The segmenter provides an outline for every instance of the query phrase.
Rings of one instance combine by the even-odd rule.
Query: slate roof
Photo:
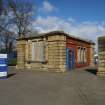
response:
[[[82,38],[74,36],[75,35],[71,35],[67,33],[66,33],[63,31],[52,31],[50,32],[44,33],[32,35],[33,36],[23,38],[19,38],[16,40],[25,40],[37,38],[46,36],[59,35],[64,35],[71,38],[79,40],[85,42],[93,44],[96,44],[91,40]]]

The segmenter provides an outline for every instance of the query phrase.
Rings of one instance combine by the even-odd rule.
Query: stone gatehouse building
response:
[[[67,70],[71,70],[75,68],[79,68],[86,67],[93,65],[94,45],[95,44],[91,41],[82,39],[83,38],[78,38],[68,34],[61,31],[55,31],[47,33],[46,33],[33,36],[34,37],[21,38],[17,39],[17,68],[20,69],[25,69],[23,68],[29,69],[47,71],[54,71],[63,72]]]

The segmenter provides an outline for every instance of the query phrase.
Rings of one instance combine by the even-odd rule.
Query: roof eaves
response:
[[[54,35],[64,35],[78,40],[83,41],[88,43],[95,44],[94,42],[90,40],[86,40],[82,38],[78,37],[73,36],[75,35],[71,35],[67,33],[66,33],[63,31],[53,31],[51,32],[50,32],[38,34],[35,36],[28,37],[24,38],[20,38],[16,39],[19,41],[20,40],[25,40],[32,39],[40,37],[48,36],[51,35],[49,36]]]

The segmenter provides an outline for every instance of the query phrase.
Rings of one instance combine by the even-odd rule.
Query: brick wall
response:
[[[74,49],[75,53],[75,68],[85,67],[90,65],[93,64],[93,51],[94,49],[93,48],[94,44],[93,46],[90,44],[86,42],[84,42],[80,40],[75,39],[73,38],[67,37],[66,46],[66,47],[71,49],[72,47]],[[78,56],[77,58],[78,52],[78,47],[85,48],[86,48],[87,52],[86,55],[87,53],[87,58],[86,56],[87,62],[85,63],[79,63],[78,60]]]

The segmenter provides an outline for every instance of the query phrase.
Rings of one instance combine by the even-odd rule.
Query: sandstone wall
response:
[[[45,70],[49,71],[53,71],[64,72],[66,69],[66,36],[62,35],[50,35],[52,36],[48,35],[50,36],[41,37],[32,39],[25,40],[21,40],[17,41],[17,47],[18,57],[17,61],[18,60],[17,66],[19,69],[28,68],[26,69],[40,70],[45,71]],[[44,62],[36,61],[37,60],[32,61],[32,43],[34,43],[35,42],[42,43],[44,46],[44,50],[45,60]],[[41,51],[37,51],[37,56],[40,52]],[[35,53],[36,55],[36,52]]]
[[[99,37],[98,40],[98,54],[99,62],[98,67],[98,71],[97,75],[101,76],[105,76],[105,37]]]

